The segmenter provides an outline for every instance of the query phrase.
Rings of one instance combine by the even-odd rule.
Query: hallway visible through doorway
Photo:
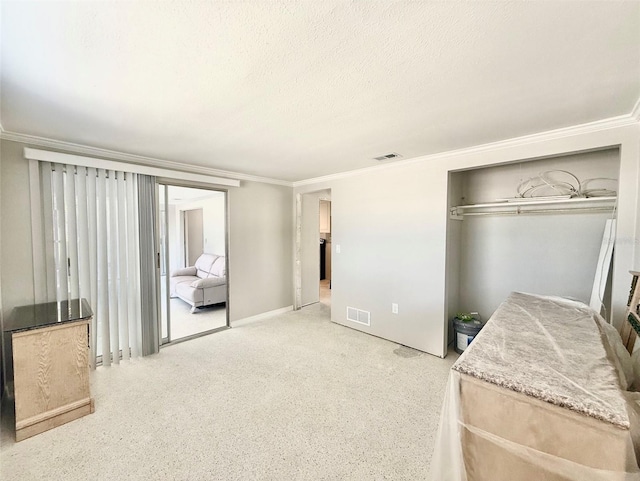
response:
[[[323,305],[331,306],[331,299],[330,280],[326,279],[320,281],[319,299],[320,303],[325,304]]]

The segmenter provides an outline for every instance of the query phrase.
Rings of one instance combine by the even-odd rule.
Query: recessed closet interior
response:
[[[614,217],[620,166],[619,148],[584,152],[453,172],[449,174],[448,196],[449,214],[447,236],[447,296],[449,324],[456,312],[478,312],[483,320],[487,320],[505,298],[513,291],[575,298],[589,304],[607,220]],[[528,201],[516,201],[519,185],[521,194],[542,197],[532,201],[539,205],[524,206]],[[609,309],[606,297],[602,302],[605,316]],[[453,209],[458,206],[466,206],[483,204],[477,208]],[[568,194],[572,184],[579,190],[578,194]],[[589,200],[583,201],[585,191]],[[557,198],[546,203],[552,197]]]

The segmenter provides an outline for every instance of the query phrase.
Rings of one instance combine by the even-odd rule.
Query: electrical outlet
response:
[[[394,314],[398,314],[398,304],[396,303],[392,303],[392,313]]]

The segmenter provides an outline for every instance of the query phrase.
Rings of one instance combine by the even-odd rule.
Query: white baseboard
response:
[[[231,327],[238,327],[258,321],[273,317],[277,315],[286,313],[293,310],[293,305],[291,305],[286,307],[266,312],[245,318],[238,320],[230,322]]]

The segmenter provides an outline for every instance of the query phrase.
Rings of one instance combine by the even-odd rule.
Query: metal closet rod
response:
[[[612,207],[589,207],[581,208],[559,209],[523,209],[519,205],[516,209],[507,211],[477,212],[465,212],[454,214],[458,216],[472,216],[505,215],[541,214],[560,213],[576,213],[599,212],[611,212],[615,209]]]

